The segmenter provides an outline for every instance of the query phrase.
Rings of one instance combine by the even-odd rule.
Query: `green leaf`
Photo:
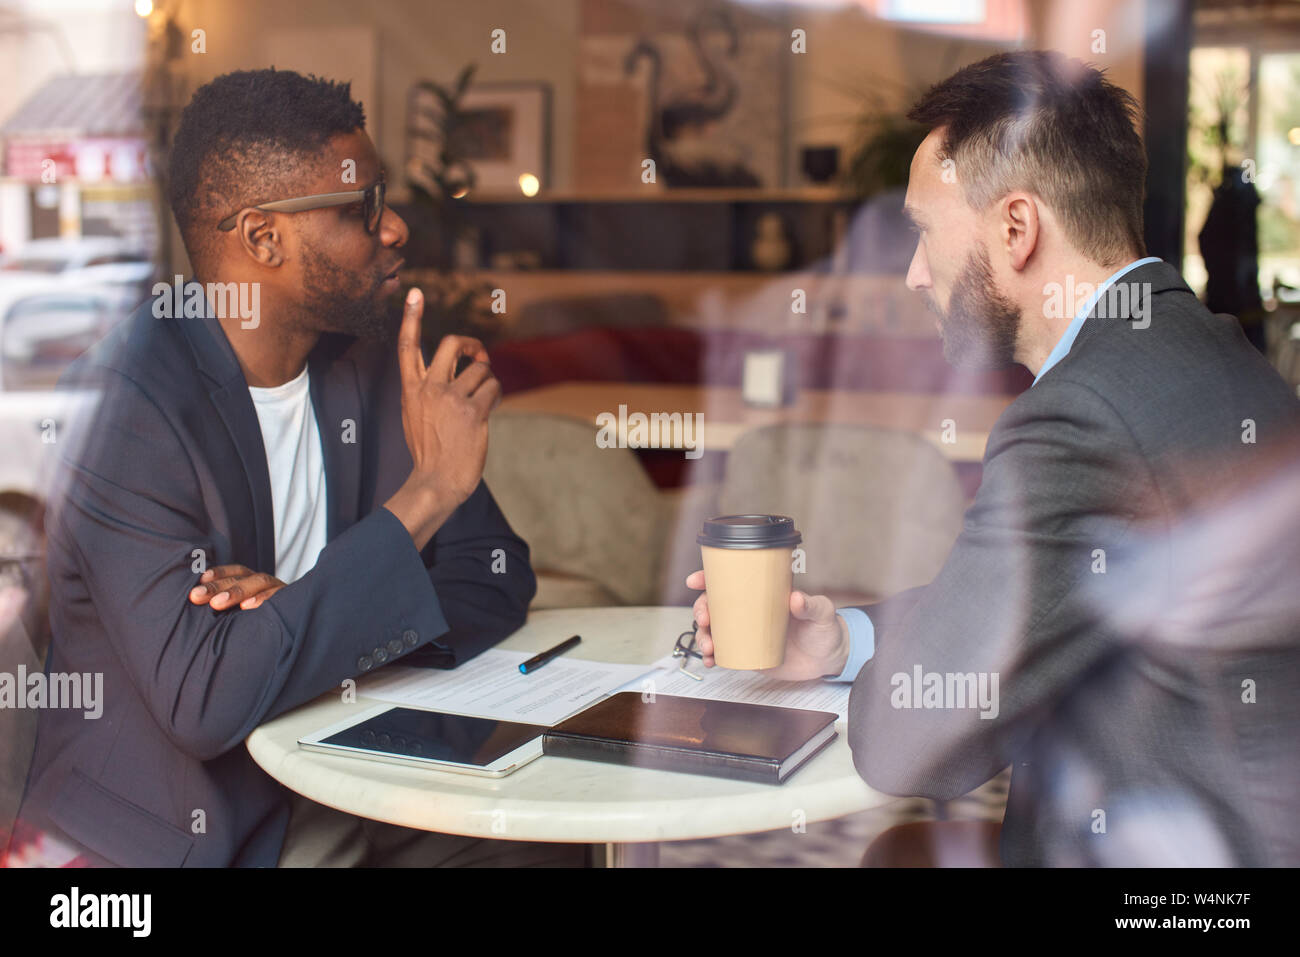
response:
[[[472,77],[476,69],[476,64],[470,62],[461,72],[456,82],[455,89],[455,100],[458,101],[464,94],[468,88]]]

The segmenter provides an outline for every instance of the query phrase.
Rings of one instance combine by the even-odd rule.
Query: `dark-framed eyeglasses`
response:
[[[276,212],[296,212],[335,206],[345,205],[359,201],[363,202],[363,213],[367,233],[372,235],[377,232],[385,206],[385,183],[381,180],[363,189],[313,195],[263,203],[250,207],[245,207],[218,223],[218,230],[230,232],[235,226],[239,213],[248,208]]]
[[[698,681],[702,680],[702,676],[693,673],[686,669],[692,658],[703,660],[703,655],[695,648],[696,634],[698,627],[698,622],[692,622],[692,629],[679,635],[672,653],[672,658],[681,659],[680,672]]]

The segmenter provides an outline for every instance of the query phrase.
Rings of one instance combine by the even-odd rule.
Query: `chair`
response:
[[[1300,393],[1300,323],[1296,311],[1288,311],[1287,322],[1273,352],[1273,363],[1285,381]]]
[[[0,494],[0,671],[14,676],[21,665],[29,674],[43,671],[50,638],[48,622],[49,589],[44,567],[43,509],[31,499],[12,493]],[[4,858],[4,851],[22,798],[36,737],[37,711],[24,708],[0,708],[0,858]]]
[[[701,592],[686,587],[685,578],[702,567],[702,555],[696,540],[706,520],[722,514],[718,504],[719,484],[715,481],[693,479],[694,472],[688,467],[685,485],[679,488],[659,490],[665,505],[665,538],[662,550],[660,581],[657,603],[663,605],[688,606],[693,604]],[[688,614],[685,624],[689,629],[690,619]]]
[[[718,502],[722,513],[774,513],[792,516],[802,534],[807,570],[795,578],[795,587],[811,594],[828,594],[837,604],[864,603],[931,581],[942,565],[962,527],[965,499],[951,464],[926,440],[911,433],[849,425],[791,424],[759,428],[742,434],[730,454]]]
[[[969,868],[1001,867],[999,847],[1002,823],[984,820],[943,820],[931,822],[909,822],[889,828],[872,841],[864,853],[860,866],[875,868],[927,868],[946,867]]]
[[[512,528],[528,543],[539,585],[533,608],[656,603],[664,531],[664,503],[631,449],[598,448],[596,427],[571,418],[541,414],[498,411],[491,418],[488,455],[483,475]]]

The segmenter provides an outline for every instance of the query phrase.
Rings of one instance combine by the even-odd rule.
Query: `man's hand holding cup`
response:
[[[812,596],[792,589],[792,550],[802,540],[791,519],[782,516],[736,515],[705,521],[704,531],[698,538],[705,567],[685,579],[690,588],[706,590],[694,603],[697,645],[706,666],[718,665],[739,670],[760,670],[777,679],[799,681],[837,675],[843,670],[849,651],[849,631],[827,596]]]

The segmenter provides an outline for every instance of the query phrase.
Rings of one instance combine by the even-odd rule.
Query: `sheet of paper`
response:
[[[697,659],[690,664],[691,673],[704,676],[699,682],[680,672],[680,660],[668,656],[655,663],[655,670],[637,678],[619,690],[647,692],[650,688],[646,682],[653,682],[653,693],[786,707],[837,713],[841,719],[846,718],[851,684],[818,680],[799,682],[778,681],[756,672],[736,671],[719,668],[704,669]]]
[[[604,663],[565,656],[558,657],[527,676],[519,671],[519,665],[533,655],[526,652],[491,648],[461,666],[448,670],[392,665],[358,683],[358,695],[431,710],[551,726],[626,684],[633,683],[655,666]]]

